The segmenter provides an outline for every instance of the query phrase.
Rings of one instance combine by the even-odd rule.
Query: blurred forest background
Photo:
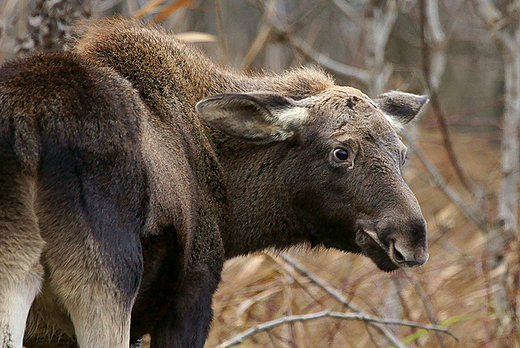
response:
[[[520,0],[77,0],[0,0],[0,62],[35,51],[61,49],[70,35],[75,21],[119,14],[156,22],[179,37],[200,47],[218,62],[246,72],[267,70],[279,71],[301,65],[319,65],[332,74],[339,83],[360,88],[372,97],[390,88],[430,95],[430,102],[420,120],[402,135],[411,152],[404,176],[421,203],[429,228],[430,261],[421,268],[382,274],[367,258],[334,251],[311,252],[295,248],[284,253],[265,252],[227,262],[222,283],[214,300],[215,318],[206,347],[369,347],[520,347],[520,269],[518,225],[518,194],[520,94]]]

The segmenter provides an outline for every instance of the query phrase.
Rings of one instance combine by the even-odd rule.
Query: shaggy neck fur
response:
[[[232,173],[226,177],[229,202],[231,206],[232,215],[231,228],[222,232],[226,255],[226,259],[272,247],[279,249],[288,247],[303,241],[306,227],[295,211],[290,211],[294,204],[289,199],[289,195],[284,194],[287,190],[279,179],[277,164],[279,160],[273,157],[286,156],[285,143],[276,143],[268,145],[256,145],[245,144],[233,139],[217,140],[216,152],[230,156],[219,155],[220,162],[224,169],[224,173]],[[262,157],[258,156],[258,151],[260,146],[263,148]]]

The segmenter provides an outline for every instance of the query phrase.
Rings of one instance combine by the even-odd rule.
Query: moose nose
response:
[[[363,219],[359,219],[357,223],[363,233],[379,246],[381,252],[384,252],[393,264],[399,267],[416,267],[425,263],[429,259],[426,235],[426,222],[421,215],[411,216],[397,216],[385,217],[375,220]]]
[[[394,240],[392,240],[389,250],[389,255],[393,262],[402,267],[408,267],[410,268],[417,267],[423,264],[428,260],[429,256],[426,248],[418,247],[411,250],[409,248],[405,248],[401,246]]]
[[[429,258],[427,245],[426,232],[426,222],[422,216],[420,217],[410,218],[410,217],[403,219],[387,221],[386,226],[380,231],[382,235],[380,237],[388,242],[388,255],[395,264],[401,267],[416,267],[425,263]]]

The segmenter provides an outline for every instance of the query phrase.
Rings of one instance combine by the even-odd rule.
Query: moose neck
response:
[[[261,145],[255,145],[245,144],[233,139],[227,139],[223,141],[216,141],[216,147],[223,170],[227,176],[226,181],[230,206],[232,214],[231,225],[223,234],[226,259],[250,253],[272,247],[282,249],[298,243],[302,241],[305,228],[292,210],[289,196],[283,186],[278,172],[280,160],[277,156],[284,156],[283,144]]]

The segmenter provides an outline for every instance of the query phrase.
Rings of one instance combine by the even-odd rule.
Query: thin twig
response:
[[[286,254],[280,254],[280,257],[299,272],[308,278],[314,283],[328,293],[335,299],[342,304],[347,307],[351,310],[360,314],[365,315],[363,311],[346,298],[340,291],[334,288],[321,279],[310,271],[306,269],[293,258]],[[383,326],[372,322],[368,322],[373,326],[382,334],[386,337],[389,342],[397,347],[405,347],[403,343],[387,328]]]
[[[158,7],[165,1],[163,0],[149,0],[147,3],[131,16],[135,17],[133,18],[140,18],[148,14],[153,11]]]
[[[266,332],[268,335],[273,346],[273,348],[277,348],[276,341],[271,331],[272,330],[266,330]]]
[[[216,18],[217,20],[218,33],[219,41],[219,45],[222,56],[222,61],[227,63],[229,54],[228,53],[226,36],[224,28],[223,20],[222,15],[222,11],[221,7],[220,0],[214,0]]]
[[[337,74],[356,79],[366,85],[370,85],[371,77],[369,72],[365,70],[347,65],[332,59],[315,50],[303,40],[292,35],[292,31],[294,31],[294,26],[301,22],[291,23],[291,30],[285,25],[274,23],[272,3],[270,0],[264,7],[264,22],[257,36],[242,63],[242,69],[247,68],[254,59],[260,50],[263,48],[272,32],[273,31],[287,39],[290,45],[303,55],[319,64],[325,68]],[[319,4],[327,2],[323,1]]]
[[[408,279],[412,284],[417,293],[421,299],[425,309],[430,322],[434,323],[438,322],[437,317],[436,319],[435,313],[432,306],[419,282],[415,277],[411,275],[405,269],[405,273]],[[447,346],[443,336],[437,331],[435,333],[440,344],[442,348],[446,348]]]
[[[456,204],[463,214],[480,228],[484,231],[486,227],[485,224],[486,222],[475,209],[469,206],[464,200],[459,193],[450,186],[437,168],[420,147],[412,142],[408,142],[408,145],[424,165],[428,171],[432,179],[432,185],[433,184],[443,190],[447,197]]]
[[[279,255],[283,260],[302,274],[328,293],[335,299],[342,304],[353,311],[357,312],[361,312],[361,310],[344,296],[341,292],[328,284],[310,271],[303,267],[300,263],[290,256],[286,254],[280,253]]]
[[[258,33],[245,56],[242,61],[241,70],[247,70],[258,54],[265,46],[272,31],[272,26],[266,24],[262,24],[261,28],[259,29]]]
[[[474,192],[472,183],[463,170],[455,153],[453,145],[447,126],[446,118],[442,110],[439,97],[437,92],[431,81],[430,64],[430,56],[429,52],[430,48],[427,42],[426,35],[427,17],[426,4],[426,0],[419,0],[420,12],[420,29],[422,49],[422,57],[424,76],[429,93],[432,107],[437,118],[442,135],[444,146],[448,155],[449,160],[462,184],[468,192],[472,193]]]
[[[316,51],[304,41],[285,32],[285,35],[291,45],[306,57],[316,62],[325,68],[331,71],[344,76],[358,80],[366,85],[370,84],[370,73],[365,70],[347,65],[339,62],[328,57],[321,53]]]
[[[269,0],[264,6],[263,16],[260,27],[257,34],[242,61],[241,70],[247,70],[259,53],[266,45],[271,34],[273,30],[273,22],[272,17],[276,15],[276,5],[273,0]]]
[[[163,9],[154,17],[152,21],[155,23],[157,23],[163,20],[169,16],[178,9],[186,6],[195,0],[177,0]]]
[[[292,32],[297,32],[303,28],[308,26],[308,24],[316,19],[320,14],[327,6],[331,0],[316,0],[304,7],[304,11],[293,16],[288,21],[288,27],[290,27]]]
[[[223,343],[215,348],[227,348],[238,344],[242,342],[247,338],[259,332],[269,330],[277,326],[285,324],[319,319],[324,318],[333,318],[347,320],[358,320],[381,324],[406,326],[435,331],[442,332],[449,335],[458,340],[459,338],[444,327],[428,324],[422,324],[415,322],[403,320],[381,318],[359,313],[343,313],[326,310],[320,312],[298,315],[285,316],[278,319],[262,323],[244,331]]]
[[[332,2],[349,21],[360,25],[363,23],[363,18],[360,18],[360,16],[356,16],[357,12],[353,5],[346,1],[340,0],[332,0]]]

